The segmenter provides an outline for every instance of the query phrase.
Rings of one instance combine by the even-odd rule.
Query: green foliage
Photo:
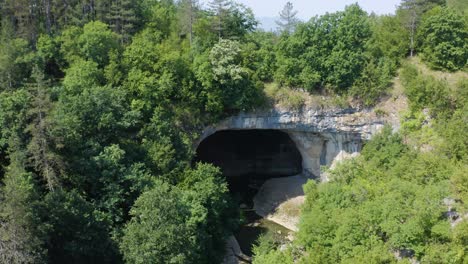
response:
[[[334,33],[328,39],[335,42],[332,49],[323,65],[326,67],[326,83],[338,88],[343,88],[350,87],[360,74],[363,67],[365,59],[363,53],[365,49],[365,45],[371,35],[370,27],[367,15],[358,5],[352,5],[347,7],[343,13],[338,15],[339,21]],[[336,19],[333,16],[329,19]]]
[[[368,143],[365,147],[360,158],[340,164],[331,174],[332,182],[317,184],[310,181],[305,187],[306,197],[297,244],[305,246],[307,252],[304,256],[318,255],[317,248],[328,251],[327,255],[322,257],[322,262],[332,262],[353,263],[365,259],[371,259],[377,263],[390,263],[394,261],[390,250],[409,249],[413,250],[417,256],[431,254],[426,247],[426,242],[443,243],[450,239],[450,228],[446,220],[440,218],[445,209],[439,202],[448,194],[447,181],[451,173],[447,171],[443,162],[438,163],[437,157],[429,160],[420,154],[412,154],[403,143],[399,135],[391,133],[390,128],[385,128],[383,132]],[[424,160],[424,165],[418,166],[419,162],[414,158]],[[431,177],[431,183],[419,179]],[[415,171],[422,175],[414,175]],[[444,176],[434,176],[435,173]]]
[[[371,28],[373,33],[369,45],[370,45],[369,49],[370,53],[373,57],[377,58],[382,56],[397,62],[407,54],[409,34],[401,20],[398,16],[380,16],[378,17],[371,17]]]
[[[117,37],[113,32],[109,30],[107,25],[101,22],[91,22],[83,26],[83,34],[78,38],[78,42],[80,53],[85,59],[91,60],[95,62],[102,67],[108,63],[109,56],[109,52],[113,50],[118,48]]]
[[[100,173],[96,193],[99,195],[96,200],[98,206],[102,211],[109,222],[114,226],[123,224],[128,215],[129,206],[144,190],[152,185],[152,177],[144,168],[143,164],[137,163],[128,166],[125,161],[125,151],[115,144],[104,148],[102,152],[94,158],[96,166]]]
[[[242,52],[243,61],[244,59],[243,66],[244,65],[253,71],[254,79],[256,76],[259,80],[269,82],[273,81],[273,76],[276,69],[276,57],[275,46],[277,41],[277,37],[274,33],[259,32],[255,32],[249,35],[249,42],[243,46]]]
[[[237,226],[238,212],[231,203],[225,182],[218,170],[206,164],[191,168],[194,142],[203,128],[228,115],[263,107],[263,82],[269,82],[264,92],[278,104],[297,110],[311,99],[305,92],[338,94],[341,108],[350,94],[366,105],[374,104],[389,85],[401,59],[414,47],[435,67],[452,70],[463,69],[466,63],[466,21],[448,9],[432,9],[444,0],[404,0],[395,16],[368,15],[356,4],[298,25],[294,33],[280,35],[256,31],[257,21],[250,9],[233,1],[216,0],[209,10],[193,1],[122,0],[62,1],[2,0],[1,4],[0,70],[0,262],[17,263],[65,262],[212,263],[222,260],[225,237]],[[388,128],[366,146],[361,157],[342,164],[330,173],[331,183],[306,185],[306,205],[297,241],[283,251],[277,250],[279,244],[263,237],[256,249],[255,263],[395,263],[391,251],[406,249],[423,262],[462,262],[466,248],[466,226],[463,222],[451,230],[442,216],[445,209],[439,200],[449,196],[457,200],[454,209],[464,210],[467,200],[466,180],[467,80],[462,80],[453,88],[452,81],[426,77],[416,69],[405,65],[400,76],[412,108],[402,126],[402,136],[392,134]],[[420,38],[413,46],[410,42],[419,30]],[[410,143],[418,138],[417,146],[407,146],[401,142]],[[294,12],[290,12],[289,21],[294,23]]]
[[[31,58],[30,48],[28,46],[28,42],[23,39],[15,37],[14,32],[11,32],[11,25],[7,23],[6,18],[2,23],[0,39],[0,91],[16,88],[25,81],[23,80],[28,77],[31,69],[29,65]]]
[[[154,171],[161,175],[169,174],[172,172],[179,172],[189,166],[190,156],[190,141],[187,135],[176,129],[173,125],[175,121],[172,116],[172,113],[161,108],[156,108],[151,119],[149,124],[142,129],[143,138],[142,143],[148,154],[149,159]],[[171,175],[169,180],[176,182],[180,180],[177,175]]]
[[[405,93],[408,97],[410,101],[410,105],[413,110],[420,110],[427,106],[431,110],[431,114],[436,115],[442,115],[447,114],[447,112],[451,107],[452,101],[449,95],[448,85],[446,81],[438,80],[431,76],[425,76],[419,73],[416,67],[409,64],[405,64],[401,72],[401,76],[402,82],[405,87]]]
[[[122,42],[128,42],[131,36],[138,28],[139,19],[137,17],[140,13],[138,9],[139,7],[137,1],[133,0],[123,0],[121,1],[115,1],[110,4],[110,11],[107,15],[106,19],[111,28],[122,37]]]
[[[463,263],[464,257],[464,251],[462,247],[454,245],[439,245],[429,245],[427,251],[427,255],[422,258],[422,263],[434,264],[437,263]]]
[[[79,46],[78,45],[77,40],[83,32],[82,28],[75,26],[71,26],[65,30],[57,37],[60,47],[59,51],[61,56],[69,63],[71,63],[79,58],[80,54]]]
[[[183,176],[184,179],[179,186],[172,186],[159,180],[155,181],[153,188],[140,196],[131,211],[132,218],[125,228],[121,244],[121,249],[127,262],[132,263],[210,263],[222,261],[225,239],[236,223],[231,223],[225,220],[230,207],[227,186],[218,169],[211,165],[199,164],[196,169],[186,171]]]
[[[103,76],[102,72],[98,67],[97,63],[90,61],[78,60],[71,65],[66,71],[66,75],[62,83],[67,92],[71,94],[78,94],[84,90],[98,86],[103,83]]]
[[[468,245],[468,222],[465,221],[460,223],[454,228],[454,231],[453,238],[455,242],[461,245],[466,249]],[[466,254],[465,256],[464,255],[466,261]]]
[[[442,148],[447,154],[449,156],[459,160],[466,161],[468,160],[468,143],[466,139],[466,134],[465,132],[468,127],[468,108],[465,103],[465,106],[455,111],[450,119],[446,120],[442,120],[438,125],[438,129],[445,139],[445,143]]]
[[[107,28],[109,27],[101,22],[97,21],[87,23],[83,28],[71,27],[64,31],[60,37],[61,47],[61,52],[68,62],[72,63],[79,59],[90,60],[98,64],[99,67],[104,67],[109,61],[109,54],[111,51],[119,48],[117,35]]]
[[[151,29],[147,28],[133,37],[131,44],[127,46],[124,52],[124,62],[127,67],[132,68],[138,68],[144,70],[151,70],[153,65],[160,59],[161,55],[158,51],[157,46],[161,41],[161,37],[159,32]]]
[[[48,193],[44,199],[43,218],[47,225],[48,231],[46,247],[47,246],[49,261],[53,263],[62,263],[67,261],[78,262],[110,262],[114,260],[116,255],[115,249],[110,237],[106,222],[102,218],[102,214],[95,209],[93,205],[84,199],[75,191],[67,192],[59,189],[55,191]]]
[[[468,10],[468,3],[465,2],[467,1],[459,0],[447,0],[447,6],[458,12],[462,14],[467,14]]]
[[[154,106],[154,102],[165,103],[169,100],[175,85],[171,87],[171,83],[165,83],[157,80],[167,71],[172,68],[165,69],[164,58],[172,53],[164,53],[159,32],[148,29],[147,28],[134,37],[132,42],[126,49],[123,55],[122,61],[125,67],[129,69],[125,80],[124,85],[130,92],[134,94],[143,106],[143,111],[150,111]]]
[[[109,87],[95,87],[83,90],[80,94],[72,95],[65,92],[61,94],[51,117],[56,123],[51,132],[57,143],[58,152],[63,158],[69,172],[62,176],[62,180],[68,185],[81,189],[91,197],[98,199],[103,195],[108,195],[104,192],[100,192],[101,179],[105,182],[105,178],[101,178],[101,172],[92,159],[104,151],[105,147],[118,143],[120,138],[127,134],[126,131],[138,121],[138,115],[134,112],[129,110],[129,106],[126,102],[126,93],[120,89],[113,89]],[[126,166],[132,167],[131,160]],[[131,144],[127,141],[124,145]]]
[[[403,145],[399,136],[392,134],[387,127],[383,134],[379,135],[367,144],[362,153],[362,158],[343,164],[332,172],[332,182],[317,186],[313,181],[306,184],[305,191],[307,196],[301,228],[298,236],[300,245],[308,247],[305,260],[309,263],[320,257],[320,262],[337,261],[345,263],[353,263],[371,259],[376,263],[387,263],[395,261],[389,251],[391,249],[410,249],[425,262],[458,263],[463,260],[463,249],[452,237],[452,232],[446,220],[439,218],[445,209],[438,204],[448,194],[447,181],[454,173],[454,168],[449,161],[431,153],[419,153],[410,151]],[[455,178],[459,189],[463,184],[463,170],[458,171]],[[319,248],[328,248],[329,255],[321,255]],[[454,243],[450,247],[446,243]],[[431,241],[428,246],[425,241]]]
[[[119,1],[117,2],[106,0],[84,1],[71,1],[66,4],[60,1],[54,0],[50,0],[39,2],[33,2],[25,0],[16,1],[6,0],[2,2],[2,17],[8,17],[12,21],[16,21],[16,29],[19,35],[31,41],[37,40],[38,35],[41,33],[49,34],[59,33],[65,28],[69,26],[82,26],[91,21],[100,20],[110,24],[115,31],[120,34],[127,34],[133,32],[129,29],[137,29],[141,22],[141,18],[135,17],[141,14],[141,3],[130,0]]]
[[[457,109],[460,109],[464,107],[468,104],[468,78],[464,77],[456,82],[456,86],[454,90],[454,96],[453,100],[455,101],[455,105]]]
[[[350,94],[354,95],[357,98],[361,99],[365,105],[369,106],[374,104],[380,97],[390,86],[392,77],[394,72],[395,66],[388,58],[382,58],[377,62],[371,59],[362,70],[362,75],[355,82],[350,90]]]
[[[291,37],[283,39],[279,47],[278,70],[276,74],[276,80],[281,84],[292,86],[302,86],[310,90],[314,89],[318,84],[329,85],[338,90],[350,87],[359,76],[365,62],[365,46],[371,35],[370,27],[367,15],[357,4],[346,7],[345,11],[326,15],[311,19],[308,23],[299,26]]]
[[[466,116],[466,101],[468,97],[466,93],[466,79],[462,78],[453,88],[446,80],[439,80],[432,76],[427,76],[418,71],[415,65],[405,64],[401,72],[401,78],[402,82],[405,87],[405,92],[410,100],[411,112],[406,116],[402,126],[405,134],[417,132],[425,127],[429,134],[437,134],[443,138],[443,143],[433,144],[438,146],[440,151],[449,157],[458,160],[466,160],[468,150],[466,144],[465,135],[467,114]],[[435,132],[431,132],[431,128],[427,129],[427,124],[429,121],[434,123]],[[429,115],[421,110],[426,108],[430,110]],[[429,120],[430,117],[436,117],[436,120]]]
[[[226,17],[225,21],[224,29],[222,37],[230,39],[241,39],[245,37],[248,33],[253,32],[256,28],[258,23],[256,19],[252,10],[244,5],[236,2],[231,2],[231,6],[229,10],[228,16]]]
[[[397,10],[397,16],[408,33],[409,39],[408,46],[409,54],[412,58],[415,53],[415,49],[420,48],[416,46],[416,35],[419,30],[422,18],[424,14],[433,8],[439,6],[445,5],[446,0],[403,0]]]
[[[32,97],[30,93],[25,89],[20,89],[15,91],[9,92],[1,92],[0,95],[0,149],[5,149],[9,140],[11,136],[16,136],[22,133],[26,127],[28,120],[28,109],[30,106]]]
[[[16,145],[19,143],[13,137],[9,144],[16,147],[11,147],[9,151],[10,164],[7,168],[6,174],[0,189],[0,223],[0,262],[3,263],[38,263],[44,261],[44,253],[41,228],[40,227],[41,222],[38,215],[38,204],[39,194],[32,174],[25,171],[25,154],[20,151]]]
[[[462,164],[457,168],[456,168],[452,177],[451,178],[453,192],[457,198],[458,198],[462,201],[468,201],[468,166]],[[466,209],[466,204],[464,206]]]
[[[465,67],[468,59],[468,26],[465,19],[450,8],[437,8],[430,11],[423,21],[419,32],[422,45],[423,58],[433,67],[436,69],[445,69],[451,71],[462,69]]]
[[[402,144],[402,137],[398,134],[393,134],[391,126],[386,126],[380,134],[376,135],[372,141],[368,142],[362,152],[363,158],[370,163],[378,167],[385,169],[391,168],[395,166],[395,161],[403,154],[408,151],[408,147]]]
[[[280,87],[275,83],[265,84],[265,89],[264,91],[266,96],[270,99],[275,100],[271,103],[277,103],[280,105],[289,109],[300,110],[304,106],[306,102],[306,98],[307,94],[303,92],[289,89],[285,87]]]
[[[230,0],[212,0],[209,4],[210,17],[211,23],[211,30],[218,38],[235,39],[242,38],[256,27],[257,23],[251,9],[243,5]]]
[[[147,27],[160,32],[165,36],[169,36],[174,28],[173,26],[175,22],[176,9],[173,0],[154,1],[156,0],[145,0],[140,2],[140,6],[142,14],[143,21]]]
[[[461,221],[453,227],[446,216],[447,210],[445,202],[449,196],[457,199],[454,205],[460,214],[465,214],[467,195],[466,159],[464,118],[466,111],[464,93],[457,89],[449,89],[449,84],[423,75],[416,68],[406,65],[402,72],[402,80],[412,106],[414,121],[422,124],[410,126],[411,133],[403,134],[406,142],[407,136],[425,133],[432,128],[442,144],[431,143],[431,151],[421,151],[414,146],[404,144],[403,135],[392,133],[391,127],[384,127],[383,131],[366,144],[360,157],[340,163],[336,168],[327,172],[331,181],[324,183],[308,182],[304,187],[306,198],[302,211],[300,226],[293,248],[304,248],[304,253],[299,256],[298,263],[395,263],[394,251],[403,251],[424,263],[464,263],[466,259],[466,221]],[[257,260],[273,258],[280,259],[282,252],[265,243],[259,248]],[[436,117],[431,120],[435,125],[429,127],[421,122],[429,117],[418,118],[420,110],[429,107]],[[405,122],[404,131],[408,131],[408,126]],[[463,81],[457,86],[464,87]],[[455,99],[455,94],[460,96]]]
[[[212,89],[209,93],[214,93],[214,98],[220,98],[223,105],[223,110],[228,111],[245,110],[256,104],[259,99],[259,90],[251,79],[249,70],[242,65],[241,48],[240,43],[236,41],[226,40],[223,39],[210,50],[209,59],[211,70],[211,76],[209,76],[206,83]]]
[[[278,250],[279,244],[276,238],[274,233],[267,233],[264,235],[260,236],[257,242],[253,249],[254,255],[252,263],[257,264],[290,264],[294,263],[294,259],[290,248],[283,251]]]
[[[27,146],[27,151],[29,155],[36,172],[44,178],[48,189],[52,190],[60,184],[57,173],[61,166],[61,158],[51,150],[51,145],[53,145],[53,139],[51,135],[51,129],[53,125],[53,121],[49,118],[49,114],[52,107],[50,97],[47,91],[47,82],[44,78],[44,75],[38,67],[33,67],[32,77],[36,83],[30,87],[33,98],[28,114],[30,122],[25,131],[31,136],[30,142]]]
[[[86,138],[90,146],[96,143],[105,144],[110,141],[124,128],[130,126],[133,122],[132,112],[126,111],[129,107],[125,102],[126,93],[120,89],[113,89],[109,87],[95,87],[84,89],[80,94],[74,95],[70,95],[66,93],[61,94],[54,113],[57,124],[54,129],[56,134],[57,137],[62,139],[67,146],[73,142],[76,144]]]
[[[46,76],[49,75],[53,78],[60,78],[64,76],[62,70],[66,64],[65,60],[60,54],[60,47],[58,39],[59,38],[48,35],[40,35],[37,42],[36,46],[37,52],[37,61],[38,66],[44,69]]]
[[[219,169],[209,164],[197,164],[195,169],[189,170],[184,173],[184,179],[178,186],[186,192],[185,198],[187,203],[191,205],[191,218],[187,224],[195,228],[198,239],[197,243],[198,263],[205,263],[220,262],[224,256],[225,242],[227,238],[238,225],[239,214],[229,194],[226,181]]]
[[[131,211],[132,219],[125,228],[121,244],[121,251],[123,252],[125,261],[129,263],[184,263],[191,262],[195,244],[192,238],[193,234],[190,226],[185,224],[190,219],[190,207],[181,199],[182,193],[179,189],[161,181],[157,181],[154,188],[149,191],[144,193],[139,197]]]

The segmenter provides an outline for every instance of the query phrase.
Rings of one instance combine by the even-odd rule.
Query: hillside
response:
[[[280,246],[281,250],[274,250],[276,242],[273,237],[264,236],[255,250],[254,263],[326,263],[333,260],[342,263],[392,263],[409,261],[413,263],[461,263],[467,254],[466,234],[468,230],[467,183],[468,168],[466,159],[468,144],[466,133],[468,116],[466,107],[468,74],[465,70],[452,73],[431,70],[417,57],[406,59],[389,93],[395,100],[383,100],[378,109],[400,109],[400,128],[398,133],[392,133],[390,127],[367,143],[359,157],[344,161],[329,171],[331,181],[318,183],[310,180],[304,187],[306,201],[302,208],[299,229],[295,242]],[[404,109],[401,105],[409,106]]]
[[[285,3],[277,32],[262,32],[251,9],[233,0],[212,0],[206,7],[193,0],[42,0],[0,0],[0,263],[220,263],[225,257],[226,242],[244,230],[249,230],[249,247],[253,263],[387,263],[411,261],[425,263],[464,263],[468,260],[467,225],[462,216],[467,212],[467,99],[468,23],[465,0],[402,0],[394,15],[371,15],[356,4],[300,22],[293,3]],[[255,196],[265,182],[299,174],[309,179],[298,202],[305,200],[294,242],[277,241],[266,226],[255,223],[268,221],[252,211]],[[360,156],[330,167],[337,156],[356,156]],[[375,134],[385,122],[390,126]],[[256,119],[267,125],[255,126]],[[264,198],[266,204],[277,198]]]

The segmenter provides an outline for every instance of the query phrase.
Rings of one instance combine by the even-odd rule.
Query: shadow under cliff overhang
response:
[[[289,176],[298,174],[302,172],[302,157],[300,152],[293,141],[288,134],[279,130],[264,130],[255,129],[251,130],[227,130],[219,131],[201,141],[196,150],[196,156],[193,162],[204,162],[213,164],[221,168],[224,175],[228,178],[254,175],[259,178],[267,178]]]

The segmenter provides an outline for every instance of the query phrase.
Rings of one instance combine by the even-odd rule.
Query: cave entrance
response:
[[[219,131],[204,139],[199,145],[196,152],[195,162],[201,162],[210,163],[219,167],[226,178],[231,194],[238,203],[246,221],[235,235],[243,252],[248,255],[252,254],[252,246],[260,234],[269,230],[275,232],[287,234],[287,229],[263,219],[253,211],[253,198],[265,181],[272,178],[292,176],[302,173],[302,157],[295,144],[286,132],[278,130],[255,130],[229,130]]]
[[[226,130],[222,131],[218,131],[201,142],[197,149],[195,161],[199,161],[213,164],[220,167],[229,185],[231,192],[244,192],[248,186],[254,186],[262,183],[269,178],[282,177],[296,175],[302,172],[302,158],[300,153],[295,144],[291,139],[288,134],[279,130]]]

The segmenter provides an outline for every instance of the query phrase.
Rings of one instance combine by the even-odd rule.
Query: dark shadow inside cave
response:
[[[217,132],[203,140],[197,148],[195,162],[204,162],[213,164],[220,167],[229,184],[232,191],[238,191],[236,187],[238,182],[245,184],[254,184],[258,181],[262,182],[270,178],[296,175],[302,172],[302,157],[296,146],[287,133],[277,130],[226,130]]]
[[[294,175],[300,173],[302,169],[302,157],[295,144],[291,139],[288,134],[279,130],[225,130],[217,132],[203,140],[197,148],[195,162],[200,161],[210,163],[220,167],[226,177],[236,177],[254,174],[268,178]]]
[[[253,211],[253,198],[265,181],[271,178],[283,177],[296,175],[302,172],[302,157],[296,146],[287,133],[277,130],[226,130],[217,132],[203,140],[197,148],[194,162],[201,162],[210,163],[220,167],[227,181],[231,194],[241,209],[244,220],[238,231],[234,234],[243,252],[252,257],[252,246],[261,234],[270,231],[270,232],[287,234],[286,229],[276,224],[263,219]]]

